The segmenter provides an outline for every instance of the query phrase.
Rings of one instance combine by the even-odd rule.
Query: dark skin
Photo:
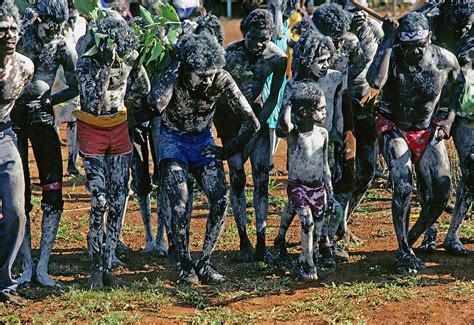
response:
[[[229,165],[231,177],[231,202],[239,232],[240,240],[240,251],[239,260],[246,261],[254,259],[270,261],[271,257],[265,246],[265,224],[268,213],[268,187],[270,146],[268,128],[265,127],[253,141],[241,151],[229,159]],[[244,39],[229,45],[226,49],[226,64],[225,69],[232,74],[243,94],[251,105],[261,125],[265,125],[277,103],[280,89],[284,78],[287,61],[285,54],[274,44],[270,43],[271,33],[267,30],[251,27],[244,34]],[[252,174],[255,189],[254,204],[256,213],[257,233],[257,247],[255,256],[246,232],[246,224],[245,197],[244,193],[246,178],[243,165],[250,158],[253,170]],[[223,143],[228,143],[236,135],[231,131],[227,133],[227,129],[236,129],[240,124],[231,118],[222,116],[220,106],[216,118],[216,126],[219,136],[223,139]],[[262,105],[260,97],[266,80],[273,72],[273,77],[270,89],[270,95]],[[245,78],[236,72],[240,68],[251,74],[252,78]]]
[[[368,73],[368,81],[371,86],[378,89],[387,85],[378,112],[393,122],[396,128],[381,135],[382,149],[385,159],[389,165],[393,183],[397,185],[394,191],[392,202],[392,215],[399,247],[397,258],[397,273],[415,273],[424,268],[424,263],[414,255],[412,246],[422,233],[435,222],[443,211],[449,197],[450,181],[449,160],[442,139],[449,135],[453,119],[458,106],[458,99],[451,98],[448,118],[437,123],[436,141],[427,145],[419,162],[415,166],[422,209],[420,217],[412,228],[408,230],[408,220],[410,213],[410,194],[412,190],[412,169],[410,151],[401,131],[415,131],[427,129],[430,125],[442,92],[448,90],[459,97],[464,82],[457,60],[450,52],[430,44],[428,39],[412,41],[400,41],[401,45],[398,49],[394,44],[399,31],[406,31],[399,23],[390,16],[386,16],[383,27],[385,35]],[[427,30],[427,23],[421,21],[414,31]]]

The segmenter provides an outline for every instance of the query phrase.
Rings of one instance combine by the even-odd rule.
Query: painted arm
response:
[[[151,110],[161,115],[169,103],[172,97],[175,84],[178,77],[179,72],[180,62],[175,60],[168,69],[164,76],[155,76],[153,79],[152,89],[149,96],[148,100]]]
[[[253,111],[250,105],[243,94],[241,92],[232,77],[227,72],[223,72],[226,74],[224,86],[221,92],[226,103],[233,111],[241,123],[241,127],[237,136],[228,141],[219,155],[221,159],[226,160],[241,150],[257,132],[260,127],[260,123]]]
[[[329,136],[330,139],[335,142],[342,143],[343,140],[344,122],[342,110],[342,76],[340,83],[336,90],[334,98],[334,106],[333,104],[334,110],[332,128],[330,131]]]
[[[269,96],[266,100],[258,116],[259,124],[265,124],[274,110],[278,102],[279,95],[282,85],[286,71],[287,61],[286,55],[285,57],[280,57],[277,62],[274,70],[270,90]]]
[[[384,37],[381,43],[378,48],[373,61],[369,68],[367,75],[367,81],[371,87],[377,89],[381,89],[384,85],[387,80],[389,71],[390,61],[392,54],[392,49],[394,45],[398,27],[398,23],[390,14],[386,14],[382,27],[384,32]]]
[[[437,123],[440,128],[440,130],[436,136],[438,140],[445,139],[449,138],[451,130],[452,125],[455,119],[456,113],[460,111],[460,98],[466,81],[458,62],[456,58],[450,52],[448,60],[452,65],[452,69],[449,75],[447,85],[444,87],[448,87],[449,91],[448,93],[451,94],[448,110],[448,117],[444,120]]]
[[[51,98],[52,105],[56,105],[62,103],[71,99],[79,95],[78,83],[76,73],[76,68],[77,54],[75,48],[69,42],[65,42],[62,51],[61,64],[63,67],[65,79],[66,83],[68,87],[60,91],[53,94]]]
[[[125,98],[125,102],[127,107],[135,107],[140,106],[143,98],[149,94],[151,87],[149,79],[145,69],[142,65],[141,67],[135,68],[131,71],[129,78],[131,82],[126,94]]]
[[[352,41],[350,54],[349,57],[350,62],[348,74],[348,80],[352,80],[358,76],[363,71],[370,60],[366,52],[362,49],[360,41],[356,38],[354,34],[354,40]]]
[[[328,160],[328,142],[329,140],[327,131],[325,129],[321,129],[323,130],[323,134],[325,138],[324,147],[324,165],[323,176],[323,180],[326,190],[328,197],[328,201],[332,200],[333,196],[333,190],[331,178],[331,173]]]
[[[106,92],[109,86],[111,64],[100,64],[95,59],[88,57],[80,57],[77,62],[77,76],[79,83],[79,89],[82,101],[88,111],[95,114],[100,114],[104,101]]]
[[[278,122],[278,129],[281,129],[283,133],[289,134],[287,133],[289,133],[293,130],[294,126],[291,119],[291,109],[292,111],[290,99],[292,92],[291,81],[285,86],[283,101],[281,109],[279,113]]]

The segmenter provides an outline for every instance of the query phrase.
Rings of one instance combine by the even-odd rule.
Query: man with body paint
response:
[[[293,83],[309,82],[322,89],[325,97],[326,109],[326,117],[322,125],[328,133],[329,147],[336,145],[342,145],[343,137],[343,120],[342,105],[343,75],[338,71],[329,69],[331,55],[336,50],[330,38],[322,35],[314,30],[307,30],[300,38],[294,48],[292,67],[293,78],[289,81],[285,90],[285,99],[279,118],[279,126],[287,133],[293,117],[291,104],[289,100],[293,95]],[[324,219],[323,227],[316,227],[314,236],[318,241],[314,242],[315,246],[313,252],[316,260],[320,257],[321,264],[334,267],[335,263],[331,249],[333,243],[327,240],[328,233],[334,234],[337,229],[337,222],[332,222],[336,227],[329,230],[328,223],[331,218],[337,218],[335,214],[328,213],[328,218]],[[289,265],[286,250],[285,235],[295,215],[294,210],[290,218],[282,217],[279,232],[274,242],[275,250],[275,256],[279,264]],[[334,157],[329,153],[329,166],[334,165]],[[330,210],[338,203],[332,200]],[[315,142],[316,146],[321,144]]]
[[[288,202],[282,213],[279,235],[281,231],[285,231],[296,213],[301,219],[301,240],[302,250],[299,257],[297,275],[301,280],[306,281],[316,280],[318,276],[313,256],[313,239],[317,243],[319,239],[323,225],[326,207],[334,202],[330,170],[328,162],[328,146],[329,138],[328,131],[321,125],[325,122],[326,114],[325,107],[326,101],[322,90],[313,81],[291,81],[291,92],[285,92],[285,106],[290,106],[294,117],[285,123],[284,131],[287,135],[288,147]],[[287,256],[285,248],[281,253]],[[276,245],[277,250],[283,248]]]
[[[473,1],[453,0],[441,5],[437,14],[428,16],[432,29],[433,43],[445,48],[456,55],[466,80],[466,85],[464,91],[464,96],[472,96],[474,85],[474,75],[472,67],[472,49],[474,38],[474,32],[472,28],[474,9]],[[465,218],[473,200],[474,190],[474,128],[472,124],[472,115],[462,109],[457,113],[451,134],[455,144],[459,159],[459,163],[461,170],[461,178],[456,189],[456,201],[450,226],[442,247],[450,254],[461,256],[470,255],[471,251],[465,248],[459,239],[458,233],[462,223]],[[437,234],[436,227],[434,223],[426,232],[422,243],[419,249],[429,252],[437,248],[436,240]],[[449,97],[442,97],[441,106],[447,107],[449,103]]]
[[[9,302],[20,305],[23,301],[16,296],[17,282],[12,279],[11,268],[19,250],[22,242],[25,229],[26,218],[24,208],[24,179],[21,159],[16,144],[16,136],[11,127],[10,113],[17,99],[33,76],[34,70],[33,62],[26,57],[16,52],[16,47],[20,23],[18,10],[11,0],[1,0],[0,5],[0,199],[2,203],[2,217],[0,221],[0,302]]]
[[[439,218],[447,203],[450,192],[450,173],[449,162],[443,139],[449,136],[456,112],[459,108],[459,97],[465,82],[458,62],[455,56],[448,51],[430,43],[430,33],[428,21],[423,14],[415,12],[404,16],[398,21],[387,15],[383,24],[385,36],[368,71],[367,78],[371,87],[384,90],[378,109],[376,125],[384,157],[390,169],[391,182],[395,184],[392,201],[392,216],[399,247],[397,255],[397,273],[413,274],[424,268],[424,264],[414,253],[412,249],[414,242]],[[415,168],[421,208],[420,217],[409,231],[410,197],[412,190],[412,163]],[[441,96],[447,91],[451,94],[447,117],[437,109]]]
[[[87,188],[92,194],[88,239],[88,245],[92,255],[92,270],[87,286],[93,288],[101,288],[105,286],[120,286],[124,284],[112,273],[112,263],[122,224],[123,211],[128,193],[128,185],[130,158],[132,147],[128,131],[125,103],[138,103],[150,91],[150,84],[143,66],[135,67],[134,63],[138,55],[138,41],[133,31],[122,17],[116,11],[105,11],[103,16],[96,24],[97,32],[106,35],[101,41],[96,52],[88,55],[89,50],[96,44],[92,32],[88,33],[80,39],[77,46],[80,57],[77,63],[77,71],[79,83],[81,110],[76,112],[80,152],[83,157],[87,180]],[[135,75],[134,82],[125,99],[128,78],[132,71]],[[106,237],[104,246],[104,217],[107,209]]]
[[[47,272],[50,257],[59,225],[60,217],[63,209],[62,186],[63,167],[59,137],[54,126],[54,117],[53,106],[67,101],[78,95],[75,67],[77,56],[74,45],[69,43],[61,34],[61,29],[68,17],[67,1],[40,0],[27,9],[23,18],[22,27],[22,35],[18,43],[17,51],[30,58],[35,63],[35,72],[32,82],[17,102],[12,113],[12,121],[18,137],[18,145],[23,165],[25,181],[25,199],[27,222],[24,240],[21,250],[23,261],[23,273],[18,282],[23,285],[28,284],[36,272],[36,280],[43,286],[57,287],[61,284],[51,279]],[[42,200],[41,207],[43,211],[41,240],[40,245],[40,255],[37,267],[34,270],[31,249],[30,213],[32,209],[31,198],[30,177],[28,165],[28,139],[31,143],[37,164],[42,190]],[[60,91],[51,95],[51,89],[60,65],[63,69],[67,87]]]
[[[226,64],[225,68],[234,78],[259,120],[261,128],[257,135],[239,152],[228,160],[230,175],[230,195],[232,209],[239,233],[240,243],[239,261],[246,262],[254,260],[271,262],[272,258],[265,245],[266,222],[268,214],[268,191],[269,173],[270,139],[267,121],[276,106],[285,73],[287,61],[286,54],[274,44],[270,42],[274,28],[272,15],[269,11],[262,9],[256,9],[241,21],[240,28],[245,38],[226,47]],[[246,177],[244,165],[249,158],[252,166],[252,176],[254,184],[254,195],[253,200],[256,218],[257,240],[255,253],[248,237],[246,229],[247,222],[245,193]],[[218,135],[224,144],[231,142],[238,132],[241,126],[237,118],[224,103],[219,103],[214,120]],[[262,92],[266,80],[273,73],[270,95],[263,103]]]
[[[186,34],[177,43],[178,60],[174,62],[165,76],[155,81],[149,100],[153,109],[162,114],[160,138],[160,165],[161,189],[165,194],[160,202],[164,211],[169,211],[180,260],[181,271],[178,283],[195,284],[199,281],[208,284],[217,284],[226,280],[212,264],[210,258],[224,225],[227,206],[225,176],[222,162],[241,150],[259,128],[259,123],[247,101],[228,72],[223,69],[225,62],[224,51],[215,38],[205,34]],[[195,263],[190,256],[189,247],[189,234],[192,205],[193,177],[199,182],[209,201],[210,210],[207,222],[202,257]],[[223,101],[229,111],[234,112],[241,124],[238,134],[221,148],[215,147],[211,127],[216,103],[219,98]]]

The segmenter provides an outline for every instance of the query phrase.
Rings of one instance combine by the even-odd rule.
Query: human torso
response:
[[[31,78],[33,71],[32,72],[33,63],[25,56],[15,52],[11,57],[4,71],[4,76],[0,82],[1,85],[0,90],[0,123],[7,121],[9,119],[9,115],[15,104],[15,100],[20,96],[24,88]],[[31,71],[27,71],[29,66]]]
[[[212,85],[207,89],[205,93],[194,93],[179,81],[175,84],[172,97],[163,114],[162,119],[162,125],[170,129],[184,133],[197,134],[209,130],[212,125],[212,121],[215,111],[215,104],[221,94],[226,81],[229,75],[223,71],[219,71],[215,77]]]
[[[288,177],[289,181],[299,181],[305,184],[312,184],[323,181],[324,162],[325,158],[324,147],[327,140],[327,131],[323,128],[315,125],[312,131],[304,133],[295,134],[293,131],[287,138],[288,144],[288,167],[289,165]]]
[[[380,107],[380,112],[395,123],[398,127],[404,130],[418,130],[425,129],[430,125],[431,119],[441,96],[444,87],[448,80],[449,75],[452,71],[448,61],[453,55],[446,50],[438,47],[430,45],[418,66],[409,66],[401,59],[401,55],[392,56],[390,67],[389,76],[383,90],[382,104]]]

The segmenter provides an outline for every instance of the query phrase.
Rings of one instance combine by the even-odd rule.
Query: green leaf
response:
[[[178,14],[177,14],[175,9],[168,3],[166,3],[161,6],[160,7],[160,12],[162,17],[163,17],[167,20],[174,22],[179,22],[180,20]]]
[[[100,40],[103,39],[107,38],[109,36],[106,34],[104,34],[96,32],[93,34],[94,36],[95,43],[98,47],[100,44]]]
[[[88,50],[88,51],[83,54],[83,56],[90,57],[88,56],[92,56],[98,53],[98,49],[97,45],[94,45],[93,47]]]
[[[100,8],[100,5],[99,0],[73,0],[74,7],[79,11],[84,14],[91,18],[93,18],[92,13],[95,9]]]
[[[154,21],[151,14],[147,9],[142,6],[140,6],[140,10],[141,16],[144,20],[146,24],[153,24],[154,22]]]
[[[111,45],[115,43],[115,40],[112,38],[108,38],[107,41],[107,45]]]
[[[161,54],[163,51],[163,47],[161,44],[157,43],[158,44],[155,44],[151,52],[150,58],[148,60],[146,64],[148,66],[151,62],[156,60]]]

